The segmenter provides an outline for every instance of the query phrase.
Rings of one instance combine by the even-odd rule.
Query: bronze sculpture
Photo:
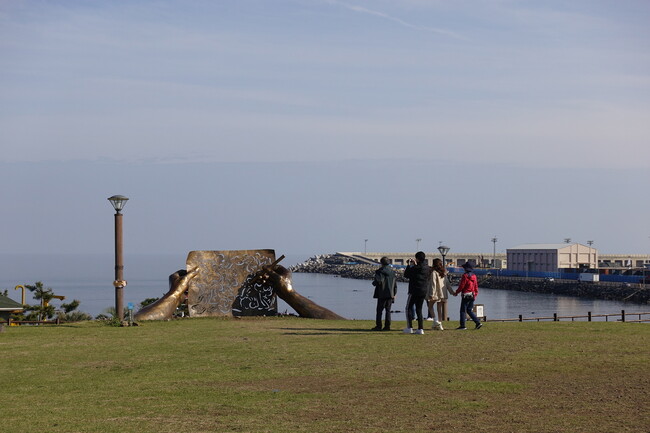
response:
[[[340,316],[332,311],[320,306],[309,299],[301,295],[294,290],[292,286],[290,271],[278,264],[274,269],[264,271],[264,278],[269,281],[274,289],[275,293],[296,311],[300,317],[321,319],[340,320],[345,320],[345,318]]]
[[[172,318],[174,312],[187,295],[189,315],[193,317],[212,316],[228,316],[277,315],[276,295],[280,297],[302,317],[325,319],[344,319],[344,318],[304,297],[293,290],[290,272],[278,264],[284,257],[274,260],[276,253],[272,250],[245,250],[243,251],[193,251],[188,254],[187,265],[188,271],[181,270],[169,276],[170,289],[161,299],[145,307],[134,316],[135,320],[164,320]]]
[[[253,250],[190,251],[187,258],[187,267],[198,267],[200,271],[196,278],[191,280],[188,287],[188,308],[190,317],[221,316],[249,316],[253,315],[262,316],[277,315],[277,309],[276,297],[273,292],[273,288],[258,281],[253,281],[254,276],[262,269],[275,261],[275,251],[268,249]]]
[[[134,315],[134,320],[167,320],[172,318],[174,312],[183,301],[190,281],[196,276],[199,270],[197,266],[188,271],[184,270],[180,270],[174,273],[169,276],[169,291],[161,298],[155,302],[144,307]]]

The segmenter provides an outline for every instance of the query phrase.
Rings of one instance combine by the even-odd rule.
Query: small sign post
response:
[[[133,321],[133,312],[134,306],[132,302],[129,302],[127,305],[128,310],[129,314],[129,324],[131,325]]]

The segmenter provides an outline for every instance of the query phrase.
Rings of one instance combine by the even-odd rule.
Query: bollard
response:
[[[591,322],[592,320],[592,314],[589,310],[588,315],[588,321]]]
[[[625,322],[625,310],[621,310],[621,321],[624,322]]]
[[[558,318],[557,313],[554,313],[553,316],[553,321],[558,321]]]
[[[523,318],[521,314],[519,316],[519,321],[522,322],[523,320]]]

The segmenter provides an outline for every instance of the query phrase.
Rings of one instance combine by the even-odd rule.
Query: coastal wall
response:
[[[547,281],[542,279],[534,280],[527,279],[523,277],[491,277],[481,281],[480,287],[494,289],[559,295],[618,301],[623,301],[640,304],[646,304],[650,303],[650,284],[645,288],[638,284],[632,285],[613,284],[598,282],[583,282],[568,280],[563,280]]]

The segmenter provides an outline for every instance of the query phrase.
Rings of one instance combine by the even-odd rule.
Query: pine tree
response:
[[[26,308],[27,311],[32,311],[35,316],[31,315],[31,318],[35,318],[40,321],[47,319],[52,318],[54,314],[54,306],[50,305],[46,306],[53,297],[54,295],[51,288],[45,288],[42,282],[38,281],[33,285],[25,285],[25,287],[33,293],[33,298],[40,301],[40,305],[31,305]]]

